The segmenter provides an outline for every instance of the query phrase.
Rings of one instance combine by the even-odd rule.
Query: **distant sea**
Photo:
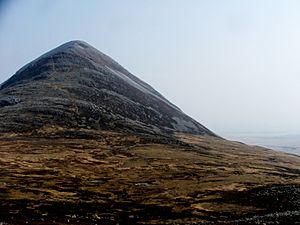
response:
[[[221,135],[221,136],[229,140],[238,141],[245,143],[245,144],[262,146],[268,148],[275,150],[282,151],[289,153],[296,154],[300,156],[300,134],[277,134],[261,133],[263,134],[257,133],[228,133]]]

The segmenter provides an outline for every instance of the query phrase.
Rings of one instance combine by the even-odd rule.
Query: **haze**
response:
[[[298,102],[300,95],[300,1],[255,0],[249,1],[230,0],[184,1],[77,1],[68,0],[16,1],[0,1],[0,84],[25,64],[49,50],[67,41],[77,39],[83,40],[115,59],[132,73],[151,85],[185,112],[212,130],[217,133],[248,132],[300,133],[300,106]]]

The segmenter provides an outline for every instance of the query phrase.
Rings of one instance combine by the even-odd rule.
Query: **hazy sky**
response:
[[[137,1],[89,0],[84,1],[74,0],[26,0],[0,0],[0,83],[10,77],[22,66],[50,49],[70,40],[78,39],[86,41],[101,51],[109,55],[134,74],[150,84],[189,115],[217,133],[236,132],[279,132],[300,133],[300,39],[300,1],[296,0],[244,0],[190,0],[182,1],[168,0]]]

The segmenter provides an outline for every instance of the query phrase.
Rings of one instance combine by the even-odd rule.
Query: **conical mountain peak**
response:
[[[75,61],[84,61],[89,63],[95,66],[97,65],[111,67],[115,69],[124,69],[119,64],[109,57],[87,43],[83,41],[77,40],[73,40],[75,41],[70,41],[59,46],[40,56],[31,62],[27,64],[17,71],[14,76],[13,76],[1,85],[0,84],[0,89],[5,87],[14,85],[27,80],[36,79],[36,76],[40,73],[29,73],[32,76],[28,76],[28,70],[29,71],[34,71],[41,68],[50,71],[51,68],[43,68],[48,66],[50,66],[54,70],[63,66],[70,64]]]
[[[212,132],[185,114],[177,107],[171,103],[152,87],[129,72],[114,60],[83,41],[70,41],[44,54],[22,68],[14,75],[0,86],[0,116],[0,131],[6,131],[14,129],[28,130],[37,129],[46,125],[55,125],[67,127],[97,129],[124,129],[139,132],[161,133],[178,132],[185,132],[199,134],[215,135]]]

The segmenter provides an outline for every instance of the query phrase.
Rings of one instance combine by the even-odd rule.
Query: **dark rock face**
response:
[[[81,41],[71,41],[43,55],[22,68],[14,75],[0,86],[0,132],[17,131],[27,131],[40,128],[46,125],[57,125],[67,127],[81,127],[93,129],[124,129],[136,132],[158,134],[163,133],[182,132],[207,135],[214,135],[212,132],[185,114],[150,86],[131,74],[116,62],[110,58],[86,43]]]

